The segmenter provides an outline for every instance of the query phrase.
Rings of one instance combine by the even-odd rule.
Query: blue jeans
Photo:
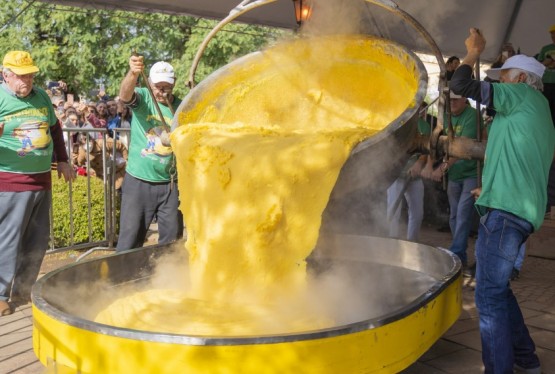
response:
[[[404,197],[407,202],[408,213],[407,232],[407,240],[414,241],[418,241],[422,222],[424,214],[424,185],[421,178],[407,181],[402,178],[397,178],[387,190],[387,202],[388,212],[391,210],[396,201],[403,189],[405,183],[409,183],[404,193]],[[389,225],[389,236],[395,238],[400,238],[399,231],[400,231],[401,205],[399,205],[396,211],[391,213]]]
[[[532,369],[540,366],[539,360],[535,352],[535,345],[524,322],[522,314],[516,299],[510,288],[509,280],[521,246],[526,240],[533,229],[530,223],[510,213],[499,210],[491,210],[481,218],[476,249],[476,282],[475,299],[479,314],[479,321],[482,346],[482,357],[486,374],[498,374],[513,373],[513,365],[517,364],[523,368]]]
[[[450,209],[450,216],[449,223],[453,238],[452,243],[449,249],[460,258],[463,265],[467,265],[467,256],[466,252],[468,244],[468,237],[470,233],[472,222],[472,217],[474,210],[474,204],[475,200],[471,191],[477,187],[477,178],[473,177],[458,181],[449,181],[447,192]]]
[[[520,271],[522,268],[523,262],[525,257],[526,247],[526,243],[524,243],[520,246],[518,255],[515,262],[514,268]]]

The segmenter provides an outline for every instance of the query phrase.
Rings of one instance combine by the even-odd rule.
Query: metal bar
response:
[[[479,101],[476,101],[476,129],[477,133],[476,140],[481,143],[482,137],[481,105]],[[479,189],[482,185],[482,160],[477,160],[477,186]],[[476,81],[480,81],[480,58],[478,57],[476,61],[474,71]]]
[[[150,88],[150,83],[144,72],[145,71],[141,71],[141,75],[144,81],[150,95],[154,103],[157,113],[159,116],[161,121],[164,126],[168,126],[163,115],[159,106],[159,104],[155,97],[151,87]]]
[[[68,193],[69,205],[70,232],[70,244],[74,244],[75,232],[74,224],[73,203],[73,182],[70,178],[68,187],[69,191]],[[71,164],[73,163],[72,156],[73,141],[71,132],[67,133],[68,141],[68,156]]]
[[[64,247],[59,247],[52,250],[49,250],[45,253],[50,254],[51,254],[63,252],[70,250],[78,250],[90,248],[95,247],[99,247],[103,245],[107,245],[109,241],[103,240],[105,241],[94,242],[82,243]]]
[[[86,155],[87,177],[87,205],[88,227],[88,233],[89,241],[92,241],[92,217],[91,213],[92,209],[91,195],[90,172],[89,173],[90,167],[89,169],[90,163],[90,142],[91,138],[90,133],[86,133],[86,151],[87,151]]]
[[[114,250],[113,246],[107,247],[103,247],[95,246],[79,256],[78,257],[75,261],[75,262],[79,262],[80,261],[84,258],[88,256],[98,250]]]
[[[161,121],[164,126],[168,126],[162,113],[158,103],[150,85],[150,83],[143,69],[141,72],[141,76],[150,95],[154,103],[156,111],[159,116]],[[135,56],[139,56],[138,53],[134,52],[133,55]]]
[[[114,134],[113,141],[112,153],[111,162],[111,166],[110,191],[110,229],[108,238],[110,247],[113,247],[115,241],[116,219],[116,215],[117,203],[116,205],[117,194],[115,186],[117,173],[117,164],[116,160],[117,144],[119,136],[119,132],[117,128],[114,128],[113,133]]]
[[[173,107],[168,98],[168,94],[166,93],[164,93],[163,97],[164,97],[166,104],[170,110],[170,111],[173,117],[174,114],[175,116],[175,112]]]
[[[109,168],[108,166],[109,160],[107,160],[106,143],[107,145],[107,133],[102,133],[102,147],[101,151],[102,157],[102,173],[104,196],[104,232],[106,239],[109,235],[109,230],[110,220],[105,218],[110,217],[109,211],[110,209],[110,201],[109,196],[110,192],[109,179]]]
[[[256,0],[252,2],[249,0],[245,0],[230,11],[229,15],[221,21],[209,32],[200,45],[198,50],[194,58],[190,71],[187,84],[190,88],[194,88],[194,76],[201,58],[208,44],[215,34],[227,24],[236,18],[245,13],[260,6],[274,2],[277,0]]]
[[[515,25],[523,0],[516,0],[511,16],[507,24],[507,25],[503,39],[502,44],[499,49],[501,53],[503,44],[509,41],[510,35],[511,35]]]

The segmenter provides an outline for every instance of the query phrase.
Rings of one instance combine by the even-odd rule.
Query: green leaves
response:
[[[91,90],[98,88],[99,82],[104,82],[108,94],[115,97],[118,93],[121,80],[127,72],[129,56],[135,51],[145,56],[147,67],[160,60],[171,62],[177,73],[176,95],[183,97],[188,91],[186,85],[190,67],[199,46],[207,33],[216,25],[216,21],[183,16],[160,14],[150,14],[71,7],[21,0],[3,0],[3,10],[0,14],[0,57],[10,50],[19,49],[28,50],[41,70],[35,83],[44,86],[47,81],[65,80],[76,97],[82,93],[90,94]],[[229,24],[215,36],[206,49],[195,77],[198,82],[216,69],[235,58],[259,49],[269,41],[286,31],[264,27],[241,24]]]

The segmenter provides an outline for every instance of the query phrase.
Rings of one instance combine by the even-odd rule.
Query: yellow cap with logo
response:
[[[555,32],[555,24],[554,24],[549,28],[549,32]]]
[[[5,56],[3,60],[3,67],[8,69],[14,73],[18,75],[22,75],[34,73],[38,72],[39,68],[33,64],[32,56],[28,52],[22,51],[9,51]]]

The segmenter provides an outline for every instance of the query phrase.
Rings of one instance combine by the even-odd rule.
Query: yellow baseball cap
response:
[[[38,72],[39,68],[33,64],[32,56],[28,52],[22,51],[9,51],[5,56],[3,60],[3,67],[8,69],[14,73],[18,75],[22,75],[34,73]]]
[[[555,30],[555,24],[554,24],[549,28],[549,32],[554,32]]]

